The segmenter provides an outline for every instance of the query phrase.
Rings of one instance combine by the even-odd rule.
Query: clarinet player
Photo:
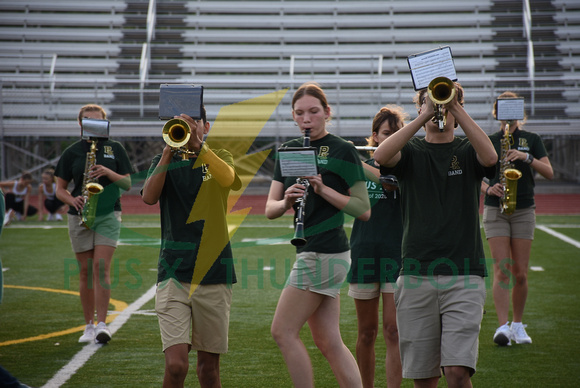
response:
[[[339,328],[340,305],[339,292],[350,267],[350,249],[348,239],[343,227],[345,213],[362,220],[369,220],[370,208],[363,169],[357,152],[352,144],[328,132],[327,124],[331,116],[331,110],[324,92],[317,83],[305,83],[295,93],[292,100],[292,116],[301,133],[310,130],[311,146],[316,148],[319,171],[317,176],[302,177],[309,181],[309,193],[304,208],[304,233],[307,244],[297,248],[296,261],[280,297],[272,323],[271,332],[284,357],[293,384],[297,387],[314,387],[313,370],[307,350],[298,335],[304,324],[308,323],[315,343],[329,363],[340,387],[362,387],[361,377],[354,357],[342,340]],[[282,177],[277,162],[266,205],[266,215],[270,220],[280,217],[293,207],[297,210],[297,199],[303,197],[305,186],[296,182],[296,177]],[[302,137],[284,143],[283,147],[300,147],[304,145]]]
[[[502,139],[508,138],[508,150],[503,159],[498,161],[495,177],[487,183],[482,181],[481,191],[485,196],[483,219],[485,233],[494,262],[493,297],[499,325],[493,337],[493,341],[500,346],[511,345],[512,339],[518,344],[529,344],[533,341],[526,331],[522,321],[528,291],[527,276],[529,261],[535,226],[534,179],[535,171],[547,179],[553,179],[553,170],[544,145],[540,137],[536,134],[522,129],[523,122],[516,120],[509,122],[501,121],[501,130],[489,136],[497,152],[501,155]],[[509,214],[500,210],[500,200],[504,195],[504,189],[500,181],[500,173],[504,164],[511,164],[521,172],[521,178],[517,180],[517,192],[515,209]],[[507,91],[499,95],[500,99],[518,98],[517,94]],[[511,326],[508,320],[510,304],[510,290],[513,313]],[[493,109],[493,115],[497,118],[497,100]],[[504,133],[507,125],[509,133]]]
[[[112,338],[106,322],[111,291],[110,271],[111,261],[119,239],[121,220],[120,189],[127,190],[131,187],[130,175],[133,171],[126,150],[119,142],[111,140],[99,140],[96,146],[96,163],[86,171],[88,154],[92,143],[81,139],[65,149],[56,167],[57,186],[56,193],[57,198],[69,206],[68,217],[68,226],[71,245],[78,263],[80,276],[79,291],[86,326],[78,342],[85,343],[106,343]],[[99,182],[105,189],[99,196],[95,221],[90,229],[81,224],[81,214],[86,204],[82,194],[85,174]],[[106,120],[106,112],[101,106],[93,104],[82,106],[78,115],[78,121],[81,128],[83,118]],[[75,183],[73,189],[70,193],[67,188],[71,181]]]

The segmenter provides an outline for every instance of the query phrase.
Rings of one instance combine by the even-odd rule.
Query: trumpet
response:
[[[428,84],[428,94],[434,105],[435,111],[435,115],[432,122],[438,123],[440,132],[443,132],[446,121],[447,112],[443,113],[443,106],[453,100],[456,94],[454,82],[446,77],[436,77]]]
[[[189,125],[185,120],[179,119],[171,119],[165,123],[162,130],[163,138],[166,143],[173,148],[173,151],[182,155],[183,160],[187,160],[187,155],[194,155],[195,152],[188,150],[185,146],[188,142],[191,136],[191,129]]]

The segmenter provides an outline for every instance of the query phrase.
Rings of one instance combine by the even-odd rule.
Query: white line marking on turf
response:
[[[103,345],[97,344],[88,344],[81,350],[45,384],[42,388],[56,388],[61,386],[67,382]],[[119,314],[108,327],[112,335],[125,324],[131,316],[133,314],[138,312],[141,307],[155,297],[156,285],[153,285],[148,291]]]
[[[552,229],[546,226],[542,225],[537,225],[536,228],[541,230],[555,237],[576,247],[576,248],[580,248],[580,242],[569,237],[565,235],[555,231]]]

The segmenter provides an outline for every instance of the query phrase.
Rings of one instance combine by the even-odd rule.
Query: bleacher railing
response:
[[[140,114],[142,118],[144,114],[143,103],[143,92],[145,85],[148,80],[151,61],[151,42],[155,37],[156,19],[156,0],[149,0],[147,19],[147,25],[146,42],[143,43],[141,56],[139,69],[140,77],[140,105],[141,107]]]
[[[535,92],[534,88],[535,66],[535,60],[533,43],[532,38],[532,16],[529,0],[523,0],[523,14],[524,36],[527,40],[527,62],[528,76],[531,87],[531,96],[530,113],[532,116],[535,112]]]

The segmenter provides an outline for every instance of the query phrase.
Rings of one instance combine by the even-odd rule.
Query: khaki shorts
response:
[[[333,297],[337,297],[349,271],[351,262],[350,251],[329,254],[313,252],[302,252],[297,254],[297,257],[286,284],[302,290],[305,290]]]
[[[102,245],[116,247],[119,239],[121,226],[121,211],[116,211],[112,213],[97,217],[92,229],[88,229],[80,225],[81,217],[76,215],[67,214],[68,218],[68,222],[69,236],[72,248],[75,253],[85,252],[94,249],[95,246]]]
[[[190,284],[171,279],[158,284],[157,288],[155,306],[160,329],[163,351],[172,346],[179,344],[187,344],[195,350],[218,354],[228,353],[228,335],[231,303],[232,299],[232,287],[225,284],[199,285],[189,299]]]
[[[392,283],[380,283],[377,282],[373,283],[353,283],[349,284],[349,288],[348,295],[354,298],[354,299],[367,300],[373,299],[380,296],[381,293],[393,294],[395,291],[396,284]]]
[[[462,366],[471,369],[471,375],[475,372],[478,355],[478,340],[486,293],[484,279],[479,276],[426,276],[420,277],[407,275],[398,277],[397,288],[394,293],[397,315],[397,321],[403,377],[411,379],[422,379],[440,376],[440,367],[451,366]]]
[[[495,237],[507,237],[532,240],[534,239],[535,221],[535,207],[515,210],[511,215],[502,214],[499,207],[484,206],[483,217],[483,225],[487,239]]]

